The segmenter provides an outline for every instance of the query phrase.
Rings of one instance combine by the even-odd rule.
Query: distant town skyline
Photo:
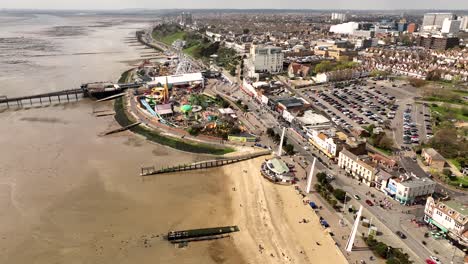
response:
[[[233,1],[205,0],[189,0],[167,1],[141,0],[66,0],[5,0],[0,3],[0,8],[17,9],[117,9],[136,8],[159,9],[260,9],[343,9],[366,10],[376,10],[383,9],[387,10],[400,9],[431,9],[435,10],[439,9],[443,10],[452,9],[464,10],[468,9],[468,1],[464,0],[417,0],[413,1],[399,0],[329,0],[325,1],[317,0],[258,0],[254,1],[242,0]]]

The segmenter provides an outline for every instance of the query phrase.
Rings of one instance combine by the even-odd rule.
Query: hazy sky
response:
[[[228,0],[144,0],[0,0],[0,8],[62,9],[107,9],[140,8],[163,9],[170,8],[189,9],[200,8],[266,8],[309,9],[468,9],[468,0]]]

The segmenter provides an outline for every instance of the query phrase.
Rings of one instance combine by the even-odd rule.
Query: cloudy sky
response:
[[[162,9],[173,8],[186,9],[203,8],[276,8],[299,9],[468,9],[468,0],[228,0],[129,0],[0,0],[0,8],[62,9],[108,9],[141,8]]]

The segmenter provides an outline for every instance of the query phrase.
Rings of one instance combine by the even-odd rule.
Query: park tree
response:
[[[346,196],[346,192],[343,190],[338,188],[333,191],[333,194],[338,201],[343,202],[344,202]]]
[[[288,155],[290,155],[294,154],[294,146],[291,144],[285,144],[283,148]]]
[[[322,184],[326,183],[326,175],[327,177],[326,173],[322,172],[320,172],[316,174],[317,181]]]
[[[379,241],[375,247],[375,250],[378,255],[383,258],[387,258],[387,254],[389,250],[387,245],[384,243],[380,242]]]
[[[387,150],[391,150],[393,146],[393,140],[387,135],[383,135],[377,143],[377,146],[380,148]]]
[[[266,133],[268,136],[273,137],[275,133],[273,128],[267,128]]]

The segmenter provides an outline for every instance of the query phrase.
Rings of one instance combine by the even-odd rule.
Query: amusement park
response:
[[[235,110],[230,107],[230,103],[210,90],[206,89],[207,73],[200,71],[193,72],[194,68],[187,68],[183,69],[186,62],[179,58],[169,58],[165,61],[145,61],[134,71],[132,77],[134,81],[144,81],[143,85],[139,88],[131,91],[131,96],[138,106],[137,110],[142,113],[150,120],[172,129],[183,130],[192,136],[203,135],[226,140],[232,136],[238,141],[255,141],[239,121]],[[239,140],[239,135],[249,135],[248,139],[243,137]]]

